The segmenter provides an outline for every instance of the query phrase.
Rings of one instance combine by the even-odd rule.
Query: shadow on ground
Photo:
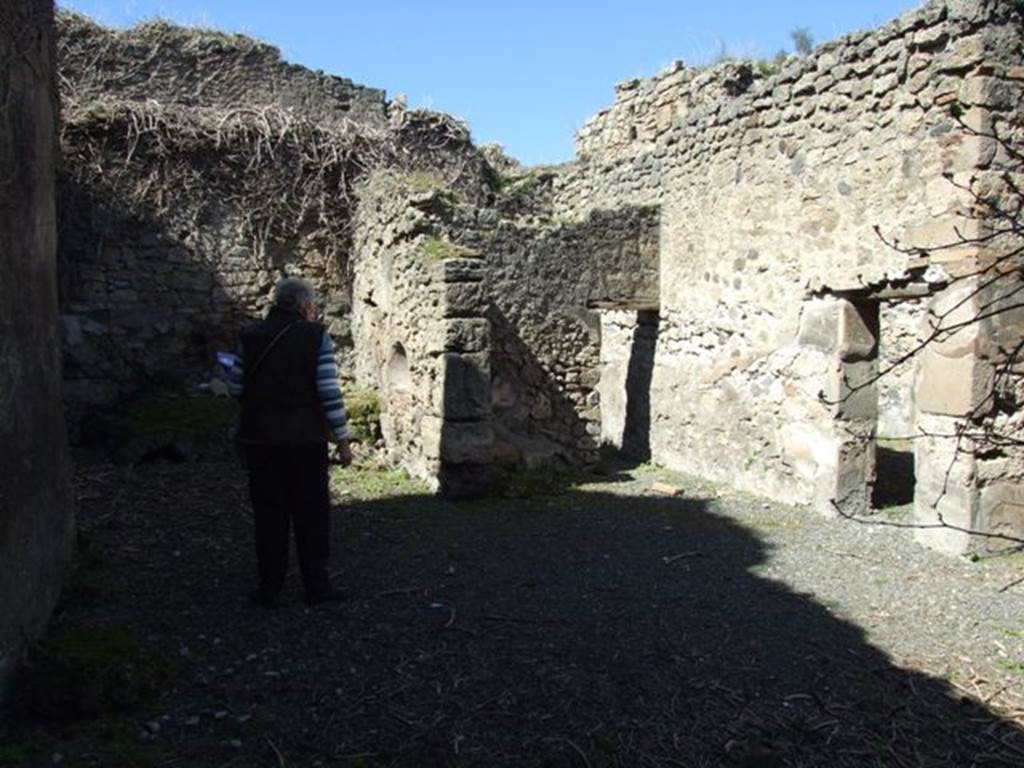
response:
[[[454,505],[417,493],[344,504],[337,510],[335,564],[355,596],[343,606],[311,610],[302,605],[294,573],[285,605],[270,613],[243,601],[254,569],[243,478],[236,467],[212,465],[159,465],[95,475],[81,484],[83,532],[95,554],[90,593],[72,590],[54,628],[129,625],[148,652],[173,661],[176,670],[159,695],[136,711],[68,725],[20,720],[12,732],[48,745],[38,764],[60,749],[65,765],[316,766],[1019,766],[1024,758],[1024,732],[977,703],[957,697],[945,682],[895,667],[861,632],[809,597],[750,573],[768,554],[758,535],[719,514],[709,499],[642,496],[639,485],[622,476],[624,493],[613,492],[615,477],[529,499],[485,501]],[[113,763],[103,733],[113,723],[144,747],[145,761]]]

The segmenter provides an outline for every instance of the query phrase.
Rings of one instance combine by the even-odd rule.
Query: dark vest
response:
[[[316,389],[316,368],[324,330],[321,325],[305,321],[296,313],[273,308],[264,321],[242,333],[242,350],[244,358],[244,375],[239,440],[244,443],[293,445],[323,442],[327,439],[325,415]],[[277,334],[288,325],[292,326],[270,350],[258,368],[254,367]]]

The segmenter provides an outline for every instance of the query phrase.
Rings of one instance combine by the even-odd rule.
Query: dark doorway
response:
[[[884,509],[913,503],[916,479],[913,450],[899,442],[879,439],[876,448],[876,480],[873,491],[872,506],[876,509]]]
[[[916,479],[912,438],[914,431],[913,360],[893,368],[893,364],[908,354],[919,342],[922,316],[926,308],[925,302],[918,298],[881,300],[878,304],[879,324],[879,369],[882,373],[878,383],[879,407],[876,442],[876,478],[871,505],[877,510],[906,505],[913,502]]]
[[[638,310],[633,336],[625,384],[626,394],[625,422],[621,453],[624,458],[637,461],[647,461],[651,455],[650,437],[651,423],[651,386],[658,333],[659,316],[657,310]]]

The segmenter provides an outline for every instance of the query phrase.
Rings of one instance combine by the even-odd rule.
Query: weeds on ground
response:
[[[1000,659],[996,661],[996,666],[1006,671],[1018,676],[1024,677],[1024,659]]]
[[[67,720],[133,710],[154,698],[160,685],[171,673],[169,662],[151,657],[140,646],[132,630],[125,626],[77,627],[49,635],[30,648],[26,662],[16,684],[16,697],[20,708],[30,714],[47,719]]]
[[[395,497],[403,497],[430,494],[430,490],[426,483],[412,478],[403,470],[384,470],[372,467],[355,465],[348,467],[332,467],[330,474],[330,486],[332,498],[335,502],[343,504],[350,501],[369,501]]]
[[[350,435],[354,441],[373,445],[381,436],[381,427],[380,423],[381,405],[378,391],[371,389],[353,386],[345,388],[344,399]]]

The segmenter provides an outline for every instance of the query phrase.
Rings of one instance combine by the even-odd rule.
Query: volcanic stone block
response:
[[[841,304],[835,300],[811,300],[805,304],[801,318],[798,341],[802,345],[812,347],[827,352],[831,352],[837,348],[839,337],[839,332]]]
[[[449,283],[444,285],[443,292],[443,309],[444,317],[449,318],[483,316],[485,307],[485,295],[482,284],[478,282],[471,283]]]
[[[435,269],[435,277],[444,283],[478,282],[482,281],[485,275],[486,262],[480,258],[454,258],[446,259],[439,263]]]
[[[987,538],[979,542],[987,552],[997,552],[1018,546],[1011,538],[1024,539],[1024,491],[1019,484],[1012,482],[1001,482],[984,488],[981,492],[978,515],[981,528],[987,532],[1012,537],[1007,539]]]
[[[484,352],[489,348],[491,331],[489,321],[484,318],[452,318],[434,324],[427,342],[429,352],[433,353],[454,352],[467,353]]]
[[[449,420],[465,421],[488,418],[491,413],[490,391],[491,387],[488,359],[485,354],[461,354],[445,353],[440,360],[441,374],[440,378],[443,397],[443,416]]]
[[[991,363],[968,354],[955,357],[947,357],[927,347],[918,357],[915,390],[915,399],[919,410],[928,413],[952,416],[964,416],[973,412],[988,396],[993,386],[995,370]]]
[[[838,394],[834,412],[836,417],[845,421],[874,421],[878,414],[878,390],[874,380],[878,369],[876,360],[866,360],[858,362],[841,364],[831,375],[833,379],[829,390]]]
[[[873,425],[865,429],[856,430],[844,429],[839,451],[837,472],[835,478],[834,497],[836,508],[844,514],[858,515],[868,513],[871,509],[876,457],[874,436],[872,432]]]

